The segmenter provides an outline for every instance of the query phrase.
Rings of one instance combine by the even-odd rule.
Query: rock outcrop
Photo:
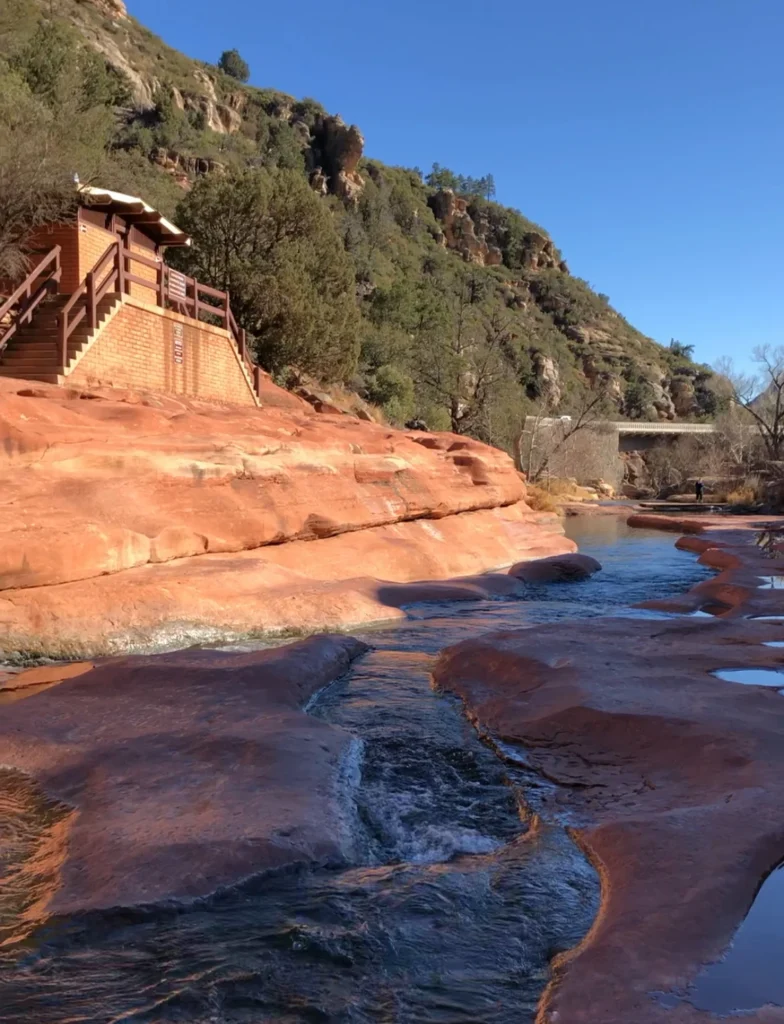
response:
[[[559,368],[553,358],[540,351],[535,351],[532,356],[532,366],[536,380],[536,388],[538,395],[544,399],[548,408],[557,409],[561,401],[563,393]]]
[[[261,631],[315,630],[398,617],[416,581],[462,577],[535,557],[573,550],[556,520],[531,512],[524,503],[525,487],[507,455],[468,438],[424,432],[401,432],[345,414],[323,412],[267,382],[262,410],[221,407],[174,398],[110,391],[83,392],[7,379],[0,382],[0,476],[4,499],[0,509],[0,646],[3,650],[84,655]],[[476,592],[459,585],[460,596]]]
[[[225,170],[224,164],[211,158],[200,158],[184,155],[172,150],[156,147],[150,154],[151,161],[171,174],[183,188],[189,188],[193,179],[211,173]]]
[[[584,580],[602,569],[601,564],[595,559],[584,554],[574,553],[533,560],[517,564],[510,568],[509,574],[524,582],[533,583],[572,582]]]
[[[124,19],[128,17],[127,7],[124,0],[86,0],[95,7],[103,14],[110,17]]]
[[[549,238],[537,232],[529,232],[523,236],[523,268],[530,270],[537,270],[556,269],[568,274],[568,267],[560,257],[553,241]]]
[[[214,79],[205,71],[198,69],[192,74],[203,90],[198,94],[182,93],[176,88],[172,90],[175,103],[182,111],[193,111],[201,114],[206,127],[220,134],[233,134],[240,130],[242,123],[242,115],[247,103],[247,94],[239,89],[221,97],[218,96]]]
[[[482,266],[494,266],[501,265],[503,257],[500,249],[488,243],[483,233],[477,231],[477,226],[468,211],[468,201],[457,195],[450,189],[442,189],[427,200],[443,230],[443,244],[448,248],[459,252],[466,261]]]
[[[364,137],[356,125],[348,126],[339,115],[319,115],[312,130],[311,152],[316,165],[321,168],[327,181],[330,192],[351,203],[357,202],[364,188],[364,180],[358,170],[364,147]]]

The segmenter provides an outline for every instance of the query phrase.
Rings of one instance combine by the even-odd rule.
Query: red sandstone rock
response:
[[[41,846],[52,845],[48,858],[60,866],[39,893],[36,908],[19,926],[31,928],[42,915],[201,896],[269,868],[300,861],[340,860],[347,840],[339,778],[354,743],[350,735],[299,710],[316,691],[344,673],[366,645],[347,637],[318,637],[273,650],[244,654],[203,651],[109,661],[76,679],[3,707],[0,736],[3,765],[31,774],[59,809],[57,835],[40,837]]]
[[[491,584],[479,575],[472,590],[453,578],[508,564],[510,551],[536,558],[575,546],[539,516],[515,505],[505,508],[396,524],[313,541],[297,541],[229,555],[206,555],[55,586],[2,592],[0,596],[0,642],[4,648],[67,658],[117,653],[163,644],[180,646],[254,632],[321,631],[402,618],[401,607],[414,601],[472,599],[486,595]]]
[[[43,649],[66,655],[128,648],[157,632],[170,638],[200,638],[206,629],[318,629],[384,619],[391,613],[376,580],[401,583],[468,575],[504,567],[517,560],[573,550],[557,520],[533,513],[524,503],[524,485],[507,455],[473,440],[449,435],[415,435],[350,417],[326,417],[265,379],[263,410],[223,407],[193,400],[100,388],[97,401],[76,401],[64,389],[3,379],[0,383],[0,648]]]
[[[597,560],[589,556],[577,553],[572,553],[518,563],[509,569],[509,574],[525,582],[531,583],[576,581],[585,579],[601,570],[602,566]]]

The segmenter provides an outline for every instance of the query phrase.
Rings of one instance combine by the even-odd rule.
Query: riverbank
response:
[[[784,522],[761,517],[673,519],[656,515],[631,517],[631,525],[688,533],[678,546],[700,553],[700,562],[721,571],[676,599],[644,603],[644,607],[683,614],[670,620],[601,619],[484,636],[445,650],[434,671],[437,685],[463,699],[470,717],[504,757],[516,749],[528,765],[559,786],[555,805],[537,808],[543,820],[566,823],[602,877],[602,904],[593,926],[583,943],[555,961],[555,977],[543,999],[538,1020],[562,1024],[693,1024],[706,1018],[687,1000],[702,965],[721,957],[765,877],[784,857],[784,801],[779,784],[784,763],[784,701],[775,689],[725,682],[713,673],[728,668],[784,668],[784,653],[765,644],[784,638],[784,592],[770,582],[784,572],[775,528],[784,530]],[[784,1020],[784,1009],[752,1007],[748,1020],[761,1024]]]

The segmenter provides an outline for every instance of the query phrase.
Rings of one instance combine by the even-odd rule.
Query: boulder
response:
[[[601,570],[602,566],[596,559],[583,554],[571,553],[518,563],[509,569],[509,574],[525,582],[532,583],[569,582],[584,580]]]

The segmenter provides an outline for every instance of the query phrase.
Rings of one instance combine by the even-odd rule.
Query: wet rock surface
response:
[[[13,815],[15,885],[0,888],[8,944],[0,953],[1,1020],[57,1024],[79,1019],[99,1024],[118,1019],[158,1022],[381,1020],[515,1024],[533,1020],[552,957],[577,945],[590,927],[598,907],[599,879],[560,821],[556,787],[516,756],[482,742],[457,699],[433,691],[429,677],[440,649],[470,635],[586,616],[626,612],[627,601],[671,592],[685,579],[702,580],[708,573],[659,534],[626,535],[620,522],[589,522],[586,543],[603,538],[603,573],[571,584],[520,584],[508,576],[483,577],[489,589],[503,580],[519,588],[513,600],[491,600],[477,587],[472,601],[410,607],[406,624],[360,637],[321,639],[260,653],[247,644],[224,650],[106,661],[77,678],[0,695],[4,726],[0,741],[15,767],[0,783],[4,833]],[[21,944],[13,941],[53,910],[62,914]],[[341,671],[336,683],[321,692],[313,688]],[[346,664],[367,643],[375,649]],[[629,612],[659,622],[661,613]],[[243,882],[252,867],[266,873]]]
[[[751,617],[784,613],[784,592],[759,587],[764,569],[770,574],[777,541],[761,539],[762,520],[689,520],[685,547],[701,550],[704,564],[723,569],[718,576],[700,583],[681,599],[647,603],[660,610],[687,611],[710,608],[715,616],[653,622],[604,619],[489,635],[454,646],[441,655],[434,674],[440,687],[464,700],[471,718],[506,752],[517,752],[536,772],[558,784],[557,811],[598,869],[602,880],[602,904],[593,928],[582,944],[556,962],[556,977],[544,997],[539,1020],[561,1024],[618,1024],[704,1020],[689,998],[702,964],[720,959],[753,900],[761,879],[781,861],[784,850],[784,801],[780,785],[784,756],[784,700],[775,689],[723,681],[713,674],[722,668],[784,668],[781,650],[765,644],[780,639],[782,624]],[[784,1019],[784,1009],[764,1008],[765,994],[758,991],[749,1020],[770,1022]],[[651,516],[644,524],[675,529],[677,524]]]
[[[316,637],[279,649],[238,654],[204,651],[112,660],[81,676],[2,708],[0,748],[4,762],[40,785],[52,805],[57,834],[41,839],[49,860],[63,864],[55,885],[50,877],[35,895],[38,913],[61,914],[205,896],[228,883],[269,868],[298,862],[340,860],[344,832],[337,790],[343,764],[350,755],[352,736],[302,713],[302,706],[320,689],[344,673],[366,645],[347,637]],[[21,925],[35,923],[31,912]]]

